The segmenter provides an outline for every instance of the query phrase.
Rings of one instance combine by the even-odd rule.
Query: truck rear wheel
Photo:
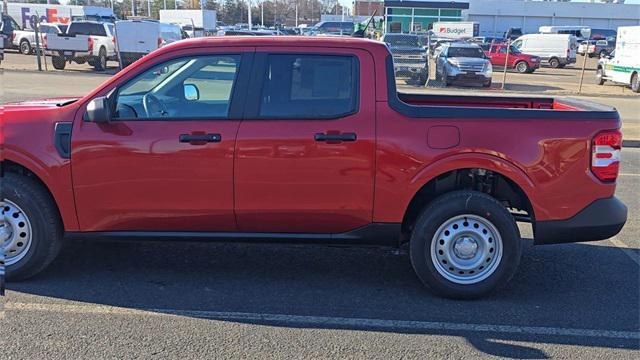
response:
[[[62,56],[57,55],[52,57],[52,64],[55,69],[60,70],[64,70],[64,69],[66,65],[66,59]]]
[[[551,58],[549,61],[549,65],[553,68],[558,68],[560,67],[560,63],[559,59],[555,58]]]
[[[106,69],[107,65],[107,58],[106,51],[103,46],[99,51],[99,54],[97,58],[94,62],[94,69],[97,71],[103,71]]]
[[[637,72],[633,74],[631,80],[631,88],[633,92],[639,93],[640,91],[640,82],[639,77]]]
[[[520,234],[514,218],[501,203],[486,194],[474,191],[455,191],[440,196],[428,205],[418,219],[410,238],[410,256],[413,267],[420,280],[438,295],[450,298],[465,299],[478,298],[488,294],[507,283],[514,274],[519,264],[522,248]]]
[[[0,244],[2,244],[5,257],[6,276],[8,280],[22,280],[33,276],[40,272],[53,261],[59,252],[63,241],[63,230],[57,209],[49,193],[39,184],[29,177],[13,173],[5,173],[2,182],[0,230]]]

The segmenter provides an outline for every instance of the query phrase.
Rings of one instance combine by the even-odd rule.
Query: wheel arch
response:
[[[416,183],[422,184],[417,189],[406,207],[402,222],[402,231],[405,235],[410,233],[417,218],[424,207],[440,195],[457,190],[476,190],[484,192],[502,202],[508,207],[515,210],[514,214],[519,220],[535,222],[534,200],[533,195],[534,184],[522,170],[504,160],[485,155],[477,154],[473,165],[463,164],[456,159],[430,169],[425,169],[420,177],[414,179]],[[467,157],[465,162],[469,162]]]
[[[61,194],[59,190],[54,189],[47,183],[54,180],[55,176],[45,170],[36,164],[22,159],[12,158],[10,159],[5,157],[0,163],[3,175],[7,173],[13,173],[28,177],[36,182],[43,187],[53,201],[61,221],[65,230],[78,230],[78,223],[75,208],[75,204],[71,193],[71,198],[69,200],[69,194]],[[72,189],[68,190],[72,193]]]

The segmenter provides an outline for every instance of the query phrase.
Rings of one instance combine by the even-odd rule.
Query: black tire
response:
[[[558,68],[560,67],[560,63],[559,59],[555,58],[551,58],[549,61],[549,63],[550,67],[554,68]]]
[[[57,55],[52,57],[52,64],[55,69],[60,70],[64,70],[64,69],[66,65],[66,59],[62,56]]]
[[[418,77],[418,82],[420,86],[424,86],[427,82],[428,78],[427,77],[427,73],[420,73]]]
[[[607,56],[608,54],[609,53],[605,50],[602,50],[600,51],[598,56],[601,58]]]
[[[636,72],[632,74],[631,83],[631,90],[636,93],[640,93],[640,81],[639,76],[637,72]]]
[[[6,260],[6,274],[7,280],[22,280],[34,276],[46,268],[57,256],[62,246],[63,240],[63,229],[58,211],[53,200],[47,191],[37,182],[29,177],[9,172],[2,179],[2,198],[20,207],[22,211],[26,215],[31,226],[31,242],[24,256],[13,264],[8,256]],[[8,208],[3,208],[3,213]]]
[[[525,73],[529,72],[529,66],[526,61],[520,61],[515,64],[515,68],[517,72],[521,73]]]
[[[492,84],[492,80],[488,80],[490,81],[484,83],[483,86],[483,87],[488,88],[490,88]]]
[[[604,78],[604,73],[602,67],[598,67],[596,71],[596,84],[599,85],[604,85],[605,81],[606,81]]]
[[[443,69],[442,72],[441,81],[444,87],[448,87],[450,84],[446,71],[446,70]]]
[[[459,299],[470,299],[482,297],[494,291],[508,282],[515,273],[519,264],[522,251],[522,243],[517,225],[513,217],[501,203],[486,194],[474,191],[455,191],[440,196],[426,206],[422,213],[418,218],[410,239],[410,256],[413,267],[420,280],[438,296]],[[438,260],[432,260],[432,243],[437,232],[451,219],[463,215],[469,215],[481,218],[492,224],[498,232],[502,240],[501,258],[496,260],[492,272],[478,282],[467,284],[456,283],[443,276],[436,268],[434,262],[439,264]],[[442,246],[440,242],[434,244],[435,247]],[[454,268],[453,275],[458,271]]]
[[[19,48],[20,53],[24,55],[29,55],[33,52],[33,48],[32,48],[30,43],[27,39],[23,39],[20,43]]]
[[[104,47],[101,47],[99,51],[98,57],[95,59],[94,64],[94,69],[97,71],[103,71],[106,69],[107,63],[107,56],[106,51]]]

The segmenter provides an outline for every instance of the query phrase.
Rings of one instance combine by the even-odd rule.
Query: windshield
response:
[[[481,48],[454,47],[450,47],[448,51],[448,57],[458,57],[479,58],[484,58],[484,54]]]
[[[408,36],[389,36],[385,37],[385,42],[391,46],[397,46],[418,47],[423,47],[423,44],[419,37],[415,36]]]

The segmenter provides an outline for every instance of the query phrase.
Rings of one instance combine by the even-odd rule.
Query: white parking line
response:
[[[481,324],[396,320],[311,316],[233,312],[204,311],[196,310],[152,309],[132,309],[102,305],[49,304],[35,303],[19,303],[7,302],[4,309],[8,311],[38,311],[83,314],[138,316],[181,316],[223,321],[248,322],[257,322],[265,325],[308,326],[365,329],[369,328],[379,331],[440,331],[496,333],[553,336],[567,336],[605,338],[625,340],[640,340],[640,332],[634,331],[620,331],[568,328]]]
[[[619,173],[619,176],[628,176],[635,177],[640,176],[640,174],[632,173]]]

